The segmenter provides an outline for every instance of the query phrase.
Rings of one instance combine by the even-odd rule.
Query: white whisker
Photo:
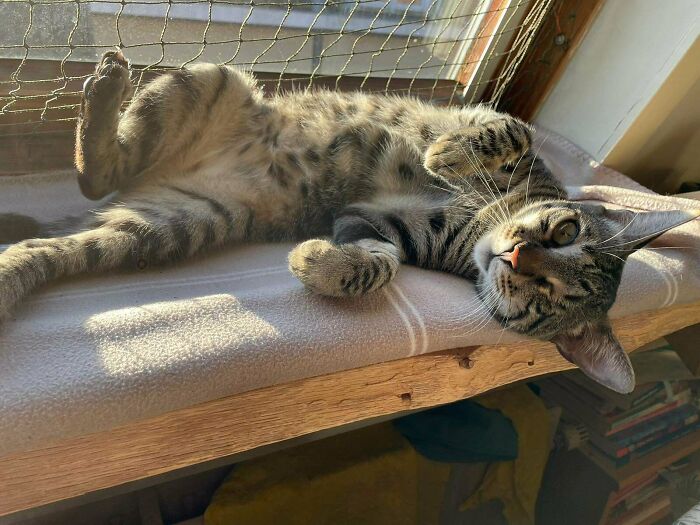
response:
[[[633,217],[631,221],[615,234],[609,238],[596,244],[596,246],[602,245],[606,243],[621,234],[636,220],[639,215],[639,212],[636,212],[634,217]]]
[[[528,204],[529,184],[531,177],[532,171],[534,167],[534,163],[538,156],[543,146],[547,139],[547,136],[545,136],[540,144],[536,153],[534,154],[530,169],[528,173],[527,181],[526,183],[525,202],[526,206]]]
[[[506,190],[506,194],[508,194],[510,190],[510,187],[512,180],[513,177],[516,172],[519,165],[522,160],[527,152],[527,150],[523,150],[523,152],[514,167],[509,178],[508,184]]]

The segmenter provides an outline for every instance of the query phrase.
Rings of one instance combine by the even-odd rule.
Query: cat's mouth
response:
[[[499,317],[509,320],[508,325],[517,330],[516,322],[519,318],[528,316],[527,306],[533,299],[543,293],[538,284],[538,279],[520,268],[520,256],[518,245],[514,244],[512,248],[496,254],[491,252],[482,262],[488,267],[484,277],[485,289],[485,297],[491,296],[491,306]]]
[[[503,239],[497,239],[486,238],[479,241],[474,251],[474,260],[483,278],[485,296],[491,297],[492,306],[498,314],[506,317],[521,308],[521,295],[524,276],[518,274],[515,269],[518,265],[519,251],[514,248],[517,243],[505,243]]]
[[[510,262],[500,256],[494,256],[491,264],[493,265],[490,269],[490,275],[495,287],[503,298],[511,302],[518,297],[520,289],[527,284],[528,278],[518,274]]]

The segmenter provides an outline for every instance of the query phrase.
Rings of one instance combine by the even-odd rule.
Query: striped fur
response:
[[[90,226],[67,236],[18,242],[0,256],[0,315],[9,315],[13,306],[34,288],[59,277],[168,263],[217,247],[246,240],[305,240],[289,254],[290,269],[311,291],[332,296],[356,296],[379,289],[394,278],[401,262],[449,272],[474,280],[488,310],[508,328],[542,338],[581,333],[585,324],[602,321],[614,299],[627,251],[600,250],[597,246],[622,228],[604,208],[572,204],[542,161],[530,153],[530,127],[517,119],[485,107],[438,108],[413,99],[315,91],[301,92],[265,99],[251,77],[231,67],[205,64],[161,76],[149,84],[121,111],[132,90],[127,61],[120,52],[108,52],[86,84],[76,134],[76,161],[82,193],[93,200],[118,192]],[[581,230],[576,242],[564,248],[551,245],[552,228],[568,217],[578,222]],[[518,243],[524,243],[520,271],[513,271],[500,258]]]
[[[457,109],[437,108],[411,99],[325,92],[302,92],[265,100],[252,78],[230,67],[205,64],[158,77],[120,112],[132,89],[127,61],[120,52],[108,52],[86,84],[76,135],[76,162],[82,192],[95,200],[118,190],[114,204],[103,209],[89,228],[64,237],[19,242],[0,257],[4,313],[32,289],[49,280],[74,274],[123,268],[138,268],[172,262],[223,245],[245,240],[290,240],[332,235],[332,242],[313,240],[302,243],[290,254],[290,269],[312,290],[332,296],[354,296],[378,289],[394,277],[401,262],[448,271],[474,279],[478,271],[471,256],[475,243],[495,224],[504,205],[514,212],[528,200],[564,197],[563,191],[540,161],[527,152],[531,141],[528,127],[516,119],[484,107]]]

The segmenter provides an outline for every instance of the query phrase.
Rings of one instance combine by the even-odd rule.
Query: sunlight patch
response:
[[[92,338],[101,363],[110,374],[127,376],[141,373],[145,370],[190,368],[202,359],[215,359],[217,354],[232,351],[245,341],[247,345],[278,338],[278,329],[270,323],[244,307],[236,297],[225,294],[216,294],[193,299],[166,301],[112,310],[91,316],[84,324],[85,332]]]

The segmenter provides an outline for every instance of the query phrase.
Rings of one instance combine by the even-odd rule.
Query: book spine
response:
[[[625,447],[652,434],[662,431],[670,426],[675,424],[697,414],[696,410],[690,403],[671,411],[666,414],[653,419],[647,422],[643,425],[637,425],[627,430],[616,434],[611,437],[612,443],[617,445],[620,448]]]
[[[690,417],[683,421],[674,423],[662,430],[649,435],[616,451],[616,457],[621,458],[630,453],[636,450],[638,450],[654,442],[674,433],[679,431],[685,427],[689,426],[698,421],[698,416],[696,415]]]
[[[691,426],[698,421],[698,415],[692,416],[683,421],[672,425],[663,431],[659,432],[627,447],[630,452],[638,450],[651,443],[659,439],[679,431],[684,428]]]
[[[677,395],[673,401],[666,403],[660,403],[629,417],[610,423],[610,429],[605,435],[612,435],[659,416],[690,402],[691,398],[691,394],[690,390],[685,390]]]
[[[667,413],[675,409],[680,405],[675,401],[669,404],[659,406],[655,406],[652,412],[645,413],[633,419],[617,425],[611,426],[610,430],[606,433],[606,436],[612,436],[639,424],[651,420]]]
[[[633,459],[643,456],[667,444],[688,434],[697,428],[697,424],[692,424],[692,425],[683,427],[675,432],[668,434],[663,438],[639,448],[630,454],[630,458]]]

